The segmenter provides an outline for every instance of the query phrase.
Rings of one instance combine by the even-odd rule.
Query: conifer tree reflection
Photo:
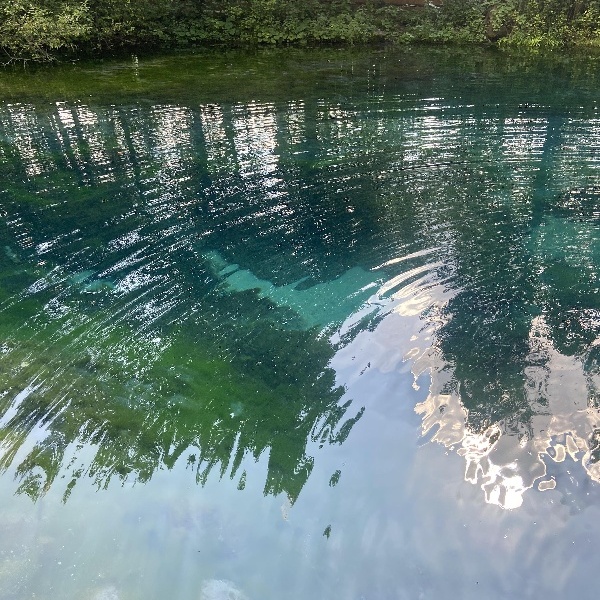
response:
[[[436,336],[447,374],[436,373],[435,394],[457,400],[464,417],[464,433],[447,437],[450,445],[462,444],[461,452],[467,458],[467,478],[482,485],[490,499],[504,506],[520,506],[522,492],[546,474],[542,456],[564,456],[552,448],[570,438],[573,457],[582,460],[587,471],[597,480],[597,424],[599,305],[597,195],[595,188],[580,187],[586,162],[592,161],[592,153],[579,145],[569,145],[580,132],[561,117],[532,115],[526,120],[505,117],[503,122],[522,126],[509,147],[521,162],[513,163],[510,155],[494,167],[495,173],[471,178],[457,190],[444,186],[441,191],[462,221],[452,224],[452,296],[444,308]],[[451,428],[454,412],[446,424],[443,413],[434,418],[439,426]],[[563,163],[578,160],[577,170]],[[582,149],[575,158],[570,155],[574,147]],[[563,391],[556,380],[565,377]]]
[[[327,366],[334,350],[316,327],[307,328],[289,307],[281,306],[252,289],[225,289],[218,273],[205,259],[217,248],[226,259],[257,256],[258,274],[273,273],[286,284],[299,276],[265,264],[265,259],[297,251],[317,268],[323,243],[332,248],[340,244],[360,249],[348,236],[356,236],[355,215],[345,210],[344,190],[305,202],[294,165],[279,168],[273,107],[253,105],[225,111],[221,137],[213,125],[213,142],[205,140],[207,114],[175,106],[122,109],[98,109],[60,104],[53,113],[38,115],[31,106],[14,108],[37,118],[5,116],[4,126],[16,143],[0,165],[10,183],[3,199],[6,227],[2,232],[3,332],[1,419],[2,468],[16,467],[20,491],[36,499],[60,481],[67,499],[78,479],[89,478],[100,488],[115,479],[147,482],[158,468],[171,468],[180,458],[195,470],[198,483],[204,483],[212,472],[237,478],[240,487],[245,486],[244,458],[269,460],[265,494],[286,493],[293,503],[311,472],[314,458],[307,452],[307,444],[342,443],[362,412],[339,403],[343,393]],[[233,158],[225,174],[210,166],[218,159],[215,138]],[[346,268],[344,261],[324,272],[314,267],[305,288]],[[333,211],[338,218],[312,228],[316,215]],[[264,215],[271,214],[273,226],[265,228]]]

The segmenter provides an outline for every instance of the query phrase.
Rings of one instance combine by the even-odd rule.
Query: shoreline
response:
[[[594,3],[578,2],[499,2],[495,0],[447,0],[424,6],[391,5],[390,0],[366,2],[347,0],[325,3],[319,0],[308,0],[301,6],[288,0],[208,0],[199,7],[181,0],[171,2],[142,0],[133,6],[116,7],[104,0],[80,4],[76,1],[47,8],[38,0],[14,7],[0,0],[0,51],[4,56],[0,64],[52,64],[97,58],[110,58],[134,53],[206,50],[253,50],[265,48],[375,48],[388,46],[400,48],[410,46],[488,48],[535,53],[557,50],[591,51],[600,48],[600,17]]]

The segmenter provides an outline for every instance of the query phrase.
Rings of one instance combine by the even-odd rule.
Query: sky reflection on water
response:
[[[585,563],[555,572],[567,550],[544,554],[540,546],[564,526],[580,545],[598,499],[600,428],[598,411],[599,281],[598,161],[600,142],[598,109],[589,100],[593,79],[545,81],[543,72],[464,75],[465,65],[410,68],[383,54],[359,58],[322,58],[323,86],[309,79],[282,100],[279,84],[238,101],[235,87],[207,102],[211,90],[154,93],[156,99],[124,97],[108,103],[58,98],[51,102],[7,101],[0,106],[0,205],[4,222],[0,242],[0,462],[7,516],[2,525],[11,540],[22,527],[29,537],[16,559],[10,541],[0,548],[13,569],[3,574],[7,598],[24,598],[47,585],[61,588],[60,598],[163,597],[174,584],[179,598],[216,598],[228,593],[267,598],[290,582],[289,598],[326,597],[338,588],[344,598],[445,597],[452,578],[465,597],[537,597],[569,588]],[[81,518],[61,513],[60,503],[111,520],[95,489],[124,505],[107,531],[85,534],[106,562],[118,528],[132,538],[117,542],[118,550],[106,573],[78,565],[72,586],[51,573],[47,560],[58,561],[60,530],[82,529]],[[53,512],[37,535],[27,524],[31,518],[16,492]],[[253,576],[252,552],[275,564],[271,588]],[[529,558],[521,565],[507,557],[484,568],[484,557],[495,548]],[[161,584],[147,574],[169,567],[174,574]],[[539,511],[546,525],[536,534],[529,519]],[[200,551],[207,564],[196,573],[190,559]],[[67,544],[71,556],[88,553],[77,542]],[[534,571],[536,586],[527,589],[525,568]],[[170,549],[164,566],[153,545]],[[502,568],[512,570],[516,584],[501,579]],[[444,550],[432,550],[439,529]],[[581,86],[581,102],[573,99],[574,84]],[[463,529],[484,521],[480,533]],[[462,535],[466,550],[451,546]],[[495,538],[484,553],[484,534]],[[208,59],[196,65],[200,80]],[[522,510],[499,515],[496,507]],[[401,578],[391,557],[403,563]],[[538,541],[527,555],[527,538]]]

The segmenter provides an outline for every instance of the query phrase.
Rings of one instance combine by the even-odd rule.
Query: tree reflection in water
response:
[[[125,112],[62,105],[42,116],[29,106],[12,106],[4,115],[4,126],[13,140],[2,165],[12,185],[4,193],[3,270],[2,466],[5,470],[15,461],[20,490],[36,499],[60,478],[66,481],[65,500],[79,477],[87,476],[102,488],[114,478],[144,482],[159,468],[170,468],[182,457],[202,484],[213,470],[238,478],[243,488],[248,474],[238,471],[244,457],[269,457],[265,494],[285,492],[293,503],[312,469],[313,457],[306,454],[307,442],[342,443],[361,414],[360,407],[351,409],[327,364],[335,351],[320,331],[338,318],[334,311],[354,309],[363,299],[359,288],[373,280],[366,271],[327,264],[319,258],[325,246],[353,245],[352,216],[329,195],[308,204],[297,191],[287,191],[270,140],[274,134],[270,107],[235,107],[226,121],[208,122],[218,112],[214,106],[198,113],[172,106]],[[227,260],[227,256],[243,258],[257,273],[275,272],[274,284]],[[324,224],[330,211],[337,211],[339,229],[315,227],[314,218]],[[340,289],[318,283],[340,273]],[[319,300],[330,302],[331,316],[314,304]],[[303,260],[302,272],[296,262],[285,263],[291,253]],[[228,152],[234,153],[235,172],[228,170]],[[195,163],[201,153],[209,153],[201,167]],[[222,134],[224,150],[214,146]],[[269,297],[270,289],[280,291],[275,300]]]
[[[600,254],[596,188],[581,185],[591,180],[585,169],[593,163],[595,145],[582,144],[587,131],[582,125],[540,117],[526,120],[501,119],[513,127],[505,133],[497,163],[414,176],[401,182],[390,179],[392,193],[422,200],[422,212],[430,216],[432,229],[443,232],[423,267],[406,285],[406,277],[386,283],[373,300],[384,304],[380,336],[390,337],[389,330],[402,326],[388,315],[419,315],[424,325],[403,359],[411,361],[416,380],[425,372],[431,377],[428,399],[416,407],[423,418],[423,433],[453,449],[466,458],[466,479],[483,487],[487,501],[512,509],[521,505],[524,492],[535,485],[541,490],[555,488],[556,479],[547,475],[550,458],[557,463],[568,457],[581,463],[592,479],[598,481],[598,369]],[[439,197],[444,197],[443,213],[438,209]],[[437,193],[430,194],[435,182]]]
[[[0,118],[4,142],[0,165],[4,177],[1,286],[2,316],[2,467],[16,466],[20,489],[35,498],[64,476],[66,499],[79,477],[90,477],[100,488],[113,479],[147,481],[154,471],[186,460],[201,484],[214,472],[247,481],[242,458],[269,455],[265,493],[285,492],[293,503],[310,473],[314,459],[306,445],[342,443],[362,412],[348,400],[330,365],[339,349],[356,349],[357,361],[385,371],[409,360],[418,385],[424,372],[430,376],[428,399],[417,406],[424,432],[466,457],[466,478],[483,487],[487,500],[508,508],[519,506],[526,489],[554,487],[549,460],[576,459],[598,481],[598,395],[598,185],[592,168],[600,140],[587,113],[568,121],[545,107],[460,102],[449,83],[440,83],[436,98],[373,89],[355,100],[308,97],[284,102],[213,103],[191,108],[183,104],[132,104],[117,108],[62,102],[48,109],[20,103],[3,107]],[[406,317],[421,319],[421,331],[400,348],[393,332]],[[381,345],[380,357],[361,354],[359,340],[369,336]]]

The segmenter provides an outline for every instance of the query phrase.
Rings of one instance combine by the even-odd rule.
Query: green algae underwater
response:
[[[416,48],[405,50],[281,50],[140,57],[3,73],[0,79],[0,502],[0,600],[51,597],[103,600],[174,597],[207,600],[275,598],[553,598],[590,589],[591,547],[600,500],[598,458],[599,313],[600,281],[597,56],[517,56],[479,50]]]

